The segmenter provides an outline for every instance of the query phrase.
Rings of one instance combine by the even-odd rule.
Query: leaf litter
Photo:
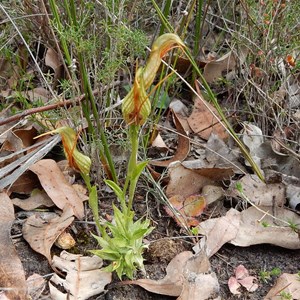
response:
[[[226,242],[245,247],[259,243],[268,243],[298,250],[299,242],[297,227],[294,232],[286,223],[299,224],[299,214],[288,210],[286,201],[288,197],[290,207],[297,212],[299,201],[298,181],[299,173],[299,162],[291,153],[285,151],[282,145],[285,137],[273,135],[279,142],[263,142],[259,127],[254,124],[246,124],[245,128],[252,127],[253,131],[242,132],[244,142],[257,163],[264,172],[271,170],[281,174],[283,179],[273,183],[262,183],[250,176],[239,151],[231,145],[226,132],[217,119],[218,115],[214,109],[202,96],[197,85],[200,98],[196,98],[192,114],[188,117],[182,117],[177,110],[173,115],[179,138],[175,154],[172,159],[160,162],[152,160],[153,166],[168,167],[170,179],[166,186],[167,195],[171,204],[186,218],[192,218],[198,222],[193,224],[199,233],[204,236],[195,248],[196,254],[182,252],[168,265],[166,278],[158,282],[140,280],[138,284],[154,292],[171,293],[179,299],[218,299],[219,285],[217,277],[210,269],[209,260]],[[9,187],[9,192],[31,194],[37,177],[25,183],[30,176],[28,169],[32,168],[39,176],[39,180],[47,196],[47,201],[43,202],[38,199],[28,198],[25,202],[20,198],[13,198],[14,204],[22,209],[35,209],[36,205],[48,206],[51,201],[62,211],[51,214],[41,214],[37,212],[24,223],[24,235],[36,251],[45,255],[50,262],[52,258],[51,247],[57,239],[73,221],[74,215],[81,220],[84,216],[83,205],[84,197],[75,194],[71,185],[66,183],[53,162],[49,163],[53,172],[54,178],[42,170],[49,166],[45,161],[38,162],[51,148],[46,146],[20,160],[22,148],[29,146],[20,135],[27,134],[21,130],[5,136],[6,144],[3,149],[17,153],[12,159],[13,163],[7,172],[0,171],[0,185],[2,189]],[[63,257],[63,251],[61,255],[62,260],[59,264],[56,256],[53,260],[53,266],[74,274],[65,280],[54,277],[51,281],[64,286],[66,292],[71,292],[72,298],[85,299],[93,288],[93,283],[79,284],[80,278],[93,279],[93,276],[83,277],[67,262],[82,261],[82,257]],[[213,83],[230,71],[234,72],[237,65],[237,57],[231,51],[219,59],[210,59],[204,63],[204,76],[208,82]],[[231,197],[235,208],[229,209],[227,213],[215,218],[204,218],[202,214],[208,211],[209,204],[216,202],[226,203],[226,197]],[[205,157],[198,160],[191,157],[190,144],[191,137],[186,132],[192,133],[208,141],[205,145]],[[45,58],[45,65],[53,69],[55,78],[60,77],[62,65],[54,49],[47,48]],[[278,299],[278,293],[284,287],[294,287],[286,290],[295,298],[299,297],[293,284],[297,282],[297,274],[287,274],[283,286],[274,286],[275,290],[269,299]],[[289,82],[286,93],[291,107],[299,107],[298,82]],[[49,93],[40,86],[22,94],[31,101],[42,100],[49,100]],[[248,286],[243,279],[249,279],[246,268],[243,275],[238,274],[239,266],[235,268],[235,278],[238,284],[250,289],[253,282],[251,277]],[[235,191],[237,181],[243,186],[243,193],[256,207],[252,206]],[[102,292],[111,279],[107,273],[100,275],[104,282],[98,292]],[[11,86],[19,79],[15,76],[10,79]],[[71,198],[60,189],[65,189],[73,194]],[[168,147],[160,139],[159,144],[168,151]],[[52,293],[61,293],[51,284]],[[260,143],[254,143],[255,137],[259,137]],[[5,233],[11,229],[6,224]],[[57,196],[52,190],[60,190]],[[39,241],[35,244],[34,237],[38,237]],[[11,214],[8,224],[14,219]],[[21,183],[14,185],[19,178]],[[191,208],[191,202],[196,205]],[[11,165],[7,161],[4,165]],[[240,63],[244,62],[243,56]]]

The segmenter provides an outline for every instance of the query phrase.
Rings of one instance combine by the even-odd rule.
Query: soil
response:
[[[264,282],[259,276],[261,271],[270,271],[274,268],[279,268],[281,272],[294,273],[299,272],[300,262],[300,251],[294,251],[281,248],[270,245],[258,245],[245,248],[237,247],[226,243],[210,260],[213,271],[217,274],[221,290],[221,297],[226,300],[243,299],[262,300],[267,293],[274,284],[277,277],[273,277]],[[191,240],[180,237],[183,236],[176,224],[168,218],[161,218],[157,225],[155,230],[147,239],[151,242],[148,249],[145,253],[145,266],[147,277],[156,280],[164,277],[166,268],[171,259],[184,250],[192,250],[193,244]],[[115,277],[112,283],[107,286],[107,292],[89,299],[94,300],[151,300],[166,300],[177,299],[173,297],[151,293],[138,286],[128,285],[121,286],[119,280]],[[23,264],[27,277],[35,273],[42,275],[48,280],[51,276],[53,271],[45,258],[32,250],[22,237],[14,238],[15,245],[20,258]],[[229,277],[233,275],[234,269],[240,264],[244,265],[249,271],[250,275],[257,276],[259,287],[254,293],[250,293],[243,289],[241,296],[235,296],[230,293],[227,283]],[[72,251],[81,253],[88,249],[95,248],[95,244],[92,239],[88,239],[88,243],[83,237],[78,237],[77,242],[81,243]],[[48,288],[47,287],[39,299],[51,299]],[[52,250],[57,256],[61,250],[54,246]],[[82,230],[82,224],[76,224],[77,230]],[[142,278],[143,274],[137,274],[138,277]],[[89,228],[85,227],[85,231]]]

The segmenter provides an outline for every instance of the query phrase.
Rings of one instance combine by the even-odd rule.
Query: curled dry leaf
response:
[[[50,159],[44,159],[39,161],[30,167],[30,170],[35,173],[38,177],[42,186],[46,192],[52,200],[56,205],[58,207],[63,210],[66,207],[70,206],[72,209],[74,214],[78,219],[82,219],[84,215],[84,209],[82,201],[74,189],[66,180],[63,174],[60,169],[57,165],[55,161]]]
[[[208,140],[211,134],[213,133],[217,135],[222,139],[228,138],[228,134],[225,128],[220,122],[220,118],[216,109],[212,105],[205,101],[201,93],[198,83],[196,83],[197,92],[199,96],[195,99],[194,104],[194,108],[192,113],[187,120],[189,125],[193,132],[199,135],[203,139]]]
[[[296,186],[296,185],[289,184],[286,189],[286,195],[289,201],[289,206],[293,209],[300,211],[300,186]]]
[[[104,291],[106,285],[110,283],[112,279],[112,274],[101,270],[102,264],[103,264],[102,259],[97,256],[93,256],[91,257],[71,254],[65,251],[61,251],[60,257],[54,256],[53,259],[53,266],[61,270],[67,274],[64,280],[55,273],[51,278],[49,284],[52,299],[57,299],[84,300],[101,293]],[[63,293],[54,286],[58,285],[62,286],[67,293]]]
[[[43,255],[48,259],[49,263],[51,263],[51,253],[50,251],[52,246],[61,233],[69,226],[70,226],[74,219],[73,215],[73,211],[71,207],[66,206],[64,211],[61,216],[52,217],[54,216],[50,215],[47,219],[47,217],[42,218],[36,215],[29,217],[24,224],[22,230],[24,238],[29,244],[33,250]]]
[[[8,133],[7,138],[3,144],[1,148],[1,151],[6,150],[14,152],[19,151],[34,144],[34,138],[37,132],[37,131],[33,126],[29,126],[28,128],[21,129],[17,129]]]
[[[11,240],[10,235],[11,227],[13,223],[14,219],[14,211],[13,206],[7,194],[3,192],[0,195],[0,258],[0,287],[5,291],[0,296],[7,297],[5,298],[10,300],[17,299],[27,299],[26,292],[26,288],[25,275],[22,264],[19,258]]]
[[[176,114],[175,113],[173,114],[177,132],[179,133],[178,138],[178,146],[177,150],[175,154],[171,159],[163,161],[150,161],[150,164],[156,166],[167,167],[173,162],[178,161],[182,161],[186,158],[190,151],[190,142],[186,132],[180,120]]]
[[[48,48],[46,53],[45,60],[45,64],[53,69],[54,73],[54,84],[56,84],[58,79],[62,76],[63,68],[63,66],[56,51],[54,49],[50,48]]]

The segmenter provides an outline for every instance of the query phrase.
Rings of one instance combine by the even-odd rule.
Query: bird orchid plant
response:
[[[115,192],[120,204],[120,208],[113,204],[114,217],[114,221],[101,223],[99,218],[98,201],[96,186],[92,186],[89,175],[91,166],[91,159],[79,152],[76,146],[78,137],[76,133],[72,128],[66,127],[62,127],[48,133],[59,133],[61,136],[65,154],[69,162],[70,166],[79,171],[86,184],[89,191],[89,204],[92,210],[95,221],[101,236],[94,236],[102,249],[91,250],[92,253],[102,258],[112,262],[105,269],[111,272],[115,271],[120,279],[125,275],[132,279],[137,268],[144,271],[143,258],[143,250],[147,247],[143,243],[143,238],[153,230],[148,219],[134,220],[135,214],[133,210],[133,204],[137,183],[140,176],[147,164],[147,161],[138,162],[137,159],[141,126],[145,124],[151,112],[151,103],[147,93],[154,80],[160,66],[161,60],[167,52],[176,47],[184,49],[185,45],[177,35],[170,33],[160,35],[153,44],[150,55],[144,67],[139,67],[136,72],[133,86],[124,99],[122,105],[122,111],[123,117],[127,125],[128,134],[131,145],[131,153],[127,168],[126,180],[123,189],[115,182],[111,180],[105,180],[105,183]]]

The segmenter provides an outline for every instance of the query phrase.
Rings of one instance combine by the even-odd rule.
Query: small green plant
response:
[[[292,294],[289,293],[284,291],[281,291],[280,294],[281,299],[292,300],[293,298]]]
[[[281,273],[281,269],[277,267],[274,268],[270,271],[261,271],[259,272],[259,276],[262,281],[266,283],[269,280],[273,277],[276,277],[280,275]]]

